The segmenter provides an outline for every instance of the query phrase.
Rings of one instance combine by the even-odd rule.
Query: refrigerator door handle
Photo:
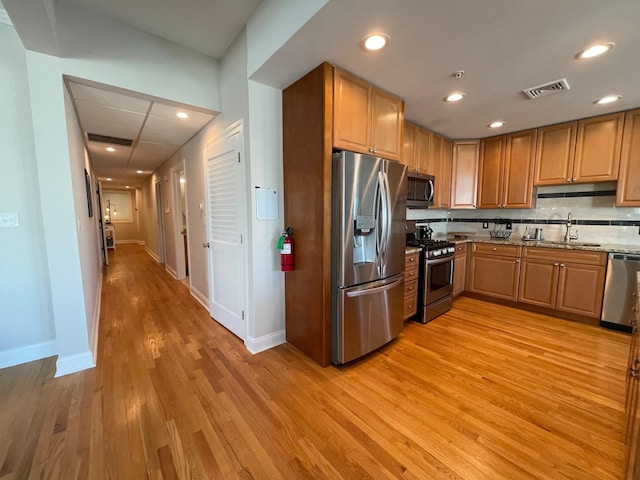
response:
[[[364,287],[351,291],[346,292],[346,296],[351,298],[356,297],[375,294],[379,293],[383,291],[389,290],[397,286],[402,282],[404,278],[404,274],[400,274],[398,278],[388,283],[384,283],[381,285],[373,287]]]

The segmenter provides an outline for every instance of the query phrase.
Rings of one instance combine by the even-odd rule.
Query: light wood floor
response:
[[[399,339],[378,354],[344,369],[318,367],[287,344],[252,357],[238,339],[211,320],[181,283],[172,279],[137,246],[119,246],[105,275],[97,368],[53,380],[54,358],[0,370],[0,479],[198,479],[202,478],[247,479],[361,478],[452,479],[618,479],[622,477],[624,373],[629,338],[623,334],[464,298],[457,301],[453,310],[426,325],[408,324]]]

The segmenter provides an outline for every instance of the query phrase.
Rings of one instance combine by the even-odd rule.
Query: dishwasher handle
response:
[[[635,261],[640,262],[640,256],[636,255],[627,254],[611,253],[609,255],[609,260],[613,260]]]

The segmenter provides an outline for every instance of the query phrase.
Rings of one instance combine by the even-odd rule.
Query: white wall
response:
[[[91,183],[91,201],[93,216],[89,218],[88,202],[85,181],[85,169],[90,177],[95,177],[91,163],[84,145],[82,132],[79,126],[78,122],[69,92],[64,88],[64,100],[72,186],[80,264],[85,314],[86,332],[78,329],[78,348],[83,347],[85,343],[84,335],[88,335],[88,346],[91,353],[91,359],[83,351],[77,358],[65,360],[61,353],[58,362],[57,375],[63,374],[65,370],[70,372],[95,365],[99,315],[102,263],[100,255],[100,246],[96,232],[98,225],[97,205],[94,185]],[[67,362],[66,368],[63,362]]]
[[[96,273],[96,253],[92,246],[98,237],[81,214],[86,208],[86,194],[84,184],[85,159],[78,146],[80,137],[65,105],[63,75],[69,75],[207,109],[219,109],[219,64],[210,58],[115,22],[99,19],[91,13],[74,14],[64,11],[59,18],[61,41],[71,52],[65,59],[24,50],[14,38],[7,38],[7,44],[16,50],[5,55],[5,44],[3,40],[2,65],[10,64],[11,76],[6,81],[15,83],[19,77],[23,90],[8,101],[7,106],[28,95],[19,102],[20,109],[31,103],[31,118],[23,117],[22,122],[33,120],[21,130],[34,133],[27,139],[24,133],[9,135],[30,144],[20,155],[27,156],[29,147],[35,154],[34,168],[27,170],[31,182],[37,181],[37,188],[28,188],[30,201],[39,200],[33,192],[39,192],[41,217],[37,217],[38,211],[24,212],[23,226],[35,221],[35,233],[28,261],[36,263],[21,268],[28,280],[38,283],[38,288],[24,289],[23,304],[29,304],[26,315],[39,316],[38,325],[32,325],[29,331],[8,331],[0,348],[13,358],[16,348],[29,348],[34,359],[58,352],[57,376],[93,365],[90,336],[97,331],[94,327],[99,277]],[[72,38],[65,36],[64,24],[80,24],[84,30]],[[13,185],[27,187],[21,173],[12,172],[4,178]],[[8,272],[0,270],[0,282],[15,282],[15,271]],[[7,308],[13,313],[21,304],[9,302]],[[16,150],[16,165],[28,165],[23,158],[19,158]],[[48,341],[44,352],[39,343]],[[153,228],[152,222],[146,222],[144,228]],[[20,207],[16,199],[13,209]],[[51,342],[55,334],[55,349]],[[15,262],[21,257],[14,255]],[[23,65],[20,70],[20,55]]]
[[[280,256],[275,247],[278,239],[284,228],[282,134],[282,91],[249,80],[250,122],[251,126],[250,139],[251,162],[250,197],[251,212],[249,217],[252,225],[251,254],[253,261],[252,296],[251,309],[253,313],[249,327],[250,336],[254,339],[281,336],[280,344],[285,340],[284,282],[284,275],[280,270]],[[278,218],[274,220],[256,220],[255,186],[273,188],[277,190],[279,198]]]
[[[61,68],[66,74],[143,93],[152,96],[216,111],[220,111],[220,94],[218,83],[220,71],[219,62],[207,56],[118,22],[82,9],[75,4],[70,5],[61,2],[56,5],[56,17],[59,39],[63,55]]]
[[[25,52],[13,27],[0,24],[0,43],[2,50],[0,57],[0,103],[2,107],[0,118],[0,139],[3,149],[0,159],[0,212],[13,212],[19,215],[20,226],[16,228],[0,228],[0,368],[55,354],[55,331],[52,306],[35,155]]]
[[[58,58],[27,51],[26,55],[33,122],[33,127],[43,222],[50,279],[58,358],[57,367],[58,375],[89,367],[94,363],[90,353],[83,282],[80,257],[84,254],[81,250],[76,224],[76,208],[74,196],[73,174],[70,159],[69,142],[73,142],[73,137],[68,137],[66,125],[65,92]],[[78,229],[83,227],[79,220]],[[81,192],[84,196],[84,184]]]

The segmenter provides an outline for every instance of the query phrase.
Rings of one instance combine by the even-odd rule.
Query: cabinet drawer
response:
[[[416,267],[419,263],[420,253],[418,252],[414,252],[416,253],[405,254],[405,270],[414,267],[418,268]]]
[[[405,285],[410,282],[418,279],[418,266],[417,264],[412,266],[405,269]]]
[[[495,255],[514,257],[520,257],[521,253],[521,246],[511,245],[489,244],[483,243],[473,243],[473,252],[475,253]]]
[[[463,243],[461,244],[456,244],[455,249],[455,256],[464,255],[466,255],[468,250],[468,245],[467,243]]]
[[[413,295],[405,297],[404,302],[404,317],[405,319],[416,314],[417,312],[417,295],[413,293]]]
[[[539,247],[525,247],[523,251],[523,258],[546,260],[567,263],[575,263],[606,266],[607,256],[606,252],[601,252],[577,250],[559,249]]]
[[[417,294],[417,278],[413,279],[415,280],[407,281],[405,279],[404,290],[404,294],[405,298],[411,295],[413,295]]]

